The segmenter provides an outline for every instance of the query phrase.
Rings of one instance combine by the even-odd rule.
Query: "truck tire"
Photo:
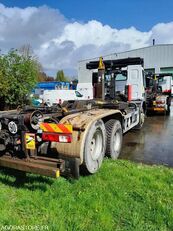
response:
[[[170,115],[170,105],[167,105],[166,114],[166,115]]]
[[[171,101],[171,97],[168,97],[167,100],[167,104],[166,115],[170,115],[170,111]]]
[[[82,169],[86,173],[92,174],[96,172],[100,167],[102,163],[105,154],[106,144],[106,131],[105,126],[102,120],[97,120],[99,121],[95,121],[91,126],[89,130],[85,141],[84,150],[84,160],[83,164]]]
[[[118,120],[112,119],[105,123],[107,138],[106,151],[106,155],[110,157],[115,160],[116,159],[117,159],[121,151],[122,145],[122,129],[121,124]]]
[[[140,112],[139,118],[139,122],[134,128],[134,129],[139,130],[143,127],[144,122],[145,118],[145,113],[143,109],[141,109]]]

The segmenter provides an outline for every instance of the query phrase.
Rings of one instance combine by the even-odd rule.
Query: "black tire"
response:
[[[170,115],[170,105],[167,105],[166,115]]]
[[[167,100],[167,104],[166,115],[170,115],[170,111],[171,101],[171,97],[168,97]]]
[[[139,122],[134,128],[136,130],[140,130],[143,126],[145,118],[145,113],[143,109],[140,109]]]
[[[91,126],[89,130],[85,141],[83,157],[84,158],[83,162],[82,169],[85,173],[93,174],[94,173],[99,169],[101,165],[105,154],[106,144],[106,131],[105,126],[102,120],[97,120],[99,121],[95,121]]]
[[[117,159],[120,154],[122,146],[122,129],[121,124],[118,120],[112,119],[105,123],[107,138],[106,151],[106,155],[112,158],[113,159]]]

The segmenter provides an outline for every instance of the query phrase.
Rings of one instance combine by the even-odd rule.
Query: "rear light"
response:
[[[72,135],[70,134],[64,134],[52,133],[48,133],[44,132],[46,133],[42,133],[42,140],[45,141],[55,142],[66,143],[71,143],[72,141]]]
[[[64,143],[70,143],[71,141],[71,136],[67,135],[59,135],[59,142]]]
[[[156,104],[165,104],[165,101],[163,100],[159,100],[161,101],[156,101]]]
[[[167,89],[162,92],[164,93],[171,93],[171,89]]]

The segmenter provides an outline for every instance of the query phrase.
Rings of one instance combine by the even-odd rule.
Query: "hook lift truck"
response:
[[[146,75],[146,96],[147,112],[148,114],[152,112],[152,113],[155,112],[163,113],[167,115],[171,114],[170,113],[171,100],[172,74],[170,73],[163,73],[155,74],[149,73],[147,74]]]
[[[86,67],[91,73],[96,72],[98,81],[96,88],[100,90],[101,94],[97,94],[97,99],[84,101],[71,101],[65,102],[61,105],[49,107],[44,106],[36,109],[32,107],[26,106],[20,110],[4,112],[0,114],[0,166],[53,177],[57,177],[60,175],[71,177],[79,178],[81,171],[91,174],[97,172],[101,165],[104,157],[106,155],[116,160],[121,152],[123,134],[134,128],[140,129],[144,122],[144,115],[146,108],[144,85],[143,59],[139,58],[132,58],[116,60],[103,60],[101,57],[99,61],[92,61],[87,63]]]

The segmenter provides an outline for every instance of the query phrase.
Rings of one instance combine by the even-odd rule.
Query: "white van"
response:
[[[88,100],[93,99],[93,88],[92,83],[78,83],[77,86],[77,91],[81,93],[83,95],[83,99]]]
[[[77,90],[45,90],[42,96],[43,102],[47,104],[48,106],[52,106],[54,104],[61,104],[65,101],[72,100],[85,100],[92,99],[93,97],[93,96],[88,94],[87,90],[84,88],[85,89],[80,88],[81,90],[80,92],[77,88]]]

